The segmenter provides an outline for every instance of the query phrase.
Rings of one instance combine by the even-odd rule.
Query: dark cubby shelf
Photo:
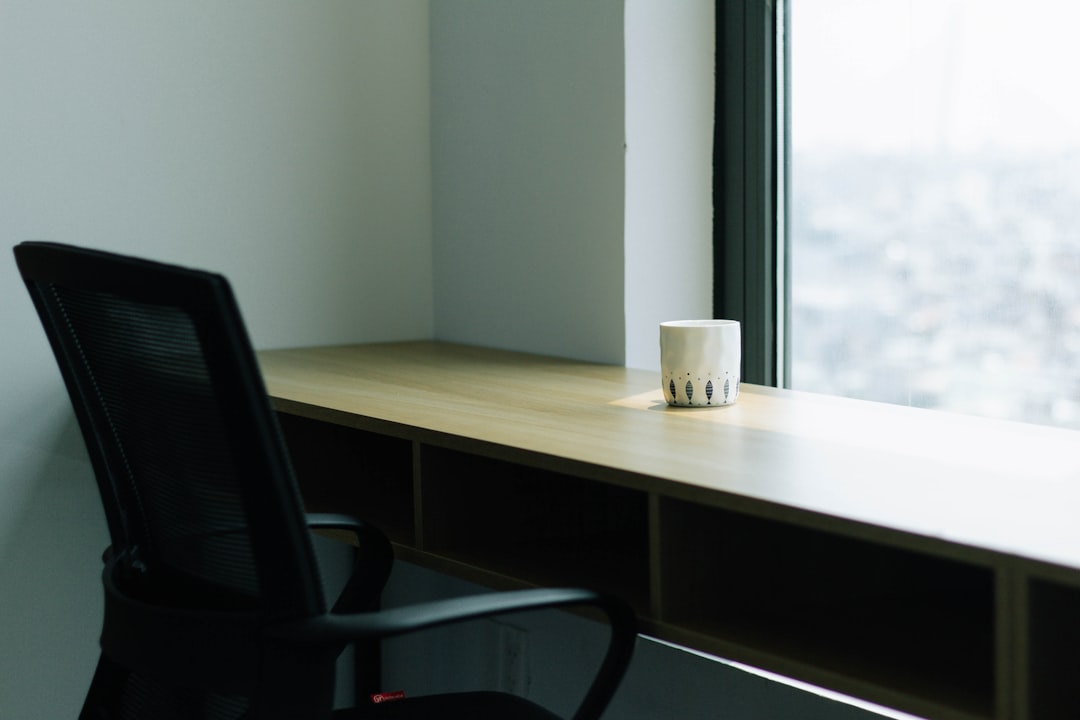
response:
[[[474,563],[537,584],[575,584],[619,593],[641,609],[647,608],[649,583],[647,495],[639,492],[584,479],[446,449],[426,446],[421,453],[423,537],[425,551],[469,563]]]
[[[1028,627],[1030,714],[1031,720],[1049,720],[1080,717],[1080,588],[1068,586],[1040,579],[1032,579],[1028,585],[1029,621]]]
[[[989,717],[994,715],[994,575],[992,569],[731,511],[667,499],[661,501],[661,562],[665,578],[676,576],[679,593],[663,591],[663,621],[763,652],[785,661],[869,683],[966,714]]]
[[[363,519],[377,518],[379,527],[394,542],[413,544],[415,536],[414,517],[412,445],[410,441],[279,412],[279,423],[288,448],[306,509],[312,512],[332,512],[350,514]]]

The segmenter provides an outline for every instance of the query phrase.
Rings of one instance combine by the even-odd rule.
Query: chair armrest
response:
[[[358,534],[371,532],[382,536],[382,532],[370,524],[358,518],[349,515],[337,513],[305,513],[306,525],[312,529],[335,529],[351,531]]]
[[[339,530],[349,531],[355,536],[357,551],[352,574],[331,610],[336,613],[345,612],[356,612],[377,609],[379,597],[392,569],[394,555],[391,543],[378,528],[357,518],[342,514],[320,513],[306,513],[306,523],[310,529]]]
[[[598,717],[616,690],[630,661],[637,633],[635,613],[627,604],[613,596],[578,588],[554,588],[492,593],[423,603],[371,613],[341,615],[329,614],[269,629],[268,633],[281,640],[331,646],[355,641],[391,637],[459,622],[525,611],[576,606],[589,606],[600,609],[609,621],[611,633],[607,651],[599,669],[574,718],[580,720]]]

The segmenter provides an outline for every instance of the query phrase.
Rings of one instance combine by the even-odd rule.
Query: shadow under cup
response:
[[[709,320],[685,320],[660,323],[661,368],[662,388],[668,405],[703,407],[727,405],[735,402],[739,393],[741,358],[741,324],[734,320],[713,319]]]

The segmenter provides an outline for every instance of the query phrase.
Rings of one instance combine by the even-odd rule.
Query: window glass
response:
[[[1080,3],[1042,0],[795,0],[788,9],[790,145],[789,149],[790,375],[792,388],[1080,429],[1080,92],[1074,78],[1080,55],[1073,39],[1080,22]]]

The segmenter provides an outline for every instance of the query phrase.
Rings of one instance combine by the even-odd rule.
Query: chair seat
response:
[[[362,708],[334,711],[333,720],[430,720],[456,718],[466,718],[470,720],[561,720],[558,716],[539,706],[515,695],[495,692],[469,692],[424,696],[387,702]]]

